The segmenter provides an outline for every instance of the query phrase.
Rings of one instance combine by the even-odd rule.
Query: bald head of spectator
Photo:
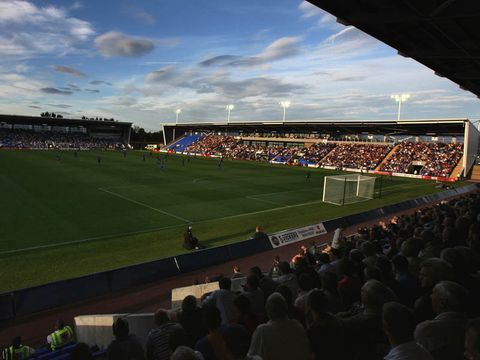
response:
[[[266,311],[269,319],[273,321],[287,319],[288,309],[287,304],[284,298],[281,294],[277,293],[272,293],[268,298],[266,304]]]

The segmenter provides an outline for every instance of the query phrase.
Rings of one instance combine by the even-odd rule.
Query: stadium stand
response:
[[[81,150],[96,149],[110,149],[123,148],[123,144],[117,140],[104,138],[91,137],[86,134],[69,134],[57,132],[34,132],[30,130],[19,130],[21,129],[10,130],[0,129],[0,148],[13,149],[57,149],[62,150],[77,149]]]
[[[319,142],[306,147],[301,143],[294,146],[270,145],[253,142],[247,145],[240,137],[210,134],[204,137],[196,135],[188,135],[168,147],[177,152],[183,152],[205,156],[223,156],[234,159],[261,161],[270,161],[289,165],[329,167],[343,169],[379,170],[384,172],[403,173],[435,177],[449,177],[462,158],[463,154],[463,143],[419,142],[414,143],[409,141],[401,142],[395,145],[380,143],[371,144],[352,142]],[[254,135],[264,137],[268,134],[249,134],[250,137]]]

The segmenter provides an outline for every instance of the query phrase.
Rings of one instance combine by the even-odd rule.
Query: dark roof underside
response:
[[[471,92],[480,97],[480,0],[307,0],[313,4],[337,17],[338,21],[346,25],[352,25],[396,49],[401,55],[410,57],[430,68],[439,75],[447,78],[458,84],[462,88]]]
[[[90,120],[77,119],[59,118],[55,118],[32,116],[10,115],[0,115],[0,123],[18,124],[29,125],[44,125],[42,124],[53,126],[68,126],[103,127],[115,127],[117,128],[130,127],[133,123],[125,122],[110,121]]]
[[[250,122],[222,124],[220,123],[196,123],[172,125],[164,124],[165,127],[175,127],[181,130],[187,131],[191,130],[196,131],[223,131],[227,130],[235,131],[258,132],[267,132],[276,131],[285,133],[292,132],[315,132],[323,134],[333,134],[337,133],[346,134],[362,134],[395,135],[402,135],[463,136],[465,129],[466,119],[459,119],[457,120],[449,120],[401,121],[322,121],[294,122],[279,123]]]

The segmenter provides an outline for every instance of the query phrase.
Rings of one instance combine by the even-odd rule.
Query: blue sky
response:
[[[226,104],[234,104],[231,121],[265,120],[274,121],[282,119],[280,101],[289,100],[291,104],[287,111],[287,120],[344,119],[396,119],[397,105],[389,98],[392,93],[409,92],[412,98],[402,108],[402,118],[421,118],[478,117],[480,102],[473,94],[462,90],[449,80],[435,76],[433,71],[409,59],[397,55],[396,51],[355,29],[338,24],[332,16],[304,1],[294,0],[154,0],[45,1],[0,0],[0,113],[37,115],[44,111],[60,113],[67,117],[104,117],[133,122],[150,130],[158,130],[160,122],[175,122],[175,109],[181,108],[180,121],[226,121]]]

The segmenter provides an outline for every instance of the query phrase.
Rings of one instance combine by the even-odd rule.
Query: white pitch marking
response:
[[[157,208],[155,208],[144,203],[135,200],[124,196],[119,194],[112,191],[107,190],[103,188],[98,188],[98,190],[99,190],[117,197],[136,204],[150,209],[152,210],[163,214],[177,219],[183,221],[187,223],[191,223],[191,221],[182,217],[176,215]]]

